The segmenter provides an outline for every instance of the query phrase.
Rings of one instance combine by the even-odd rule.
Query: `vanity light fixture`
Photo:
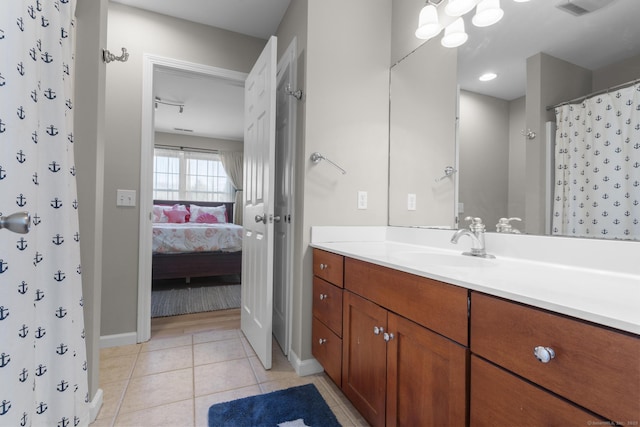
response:
[[[446,47],[457,47],[467,42],[468,36],[464,30],[464,26],[463,15],[470,11],[476,6],[476,12],[471,21],[475,26],[482,27],[493,25],[502,19],[504,15],[504,11],[500,6],[500,0],[446,0],[448,2],[444,9],[445,14],[457,18],[445,28],[445,34],[440,43]],[[415,32],[415,36],[420,39],[427,40],[432,38],[439,34],[443,26],[439,23],[438,8],[445,0],[425,0],[427,4],[420,10],[418,27]],[[527,2],[530,0],[513,0],[516,2]]]
[[[458,18],[452,23],[445,28],[445,32],[443,37],[441,41],[442,46],[450,48],[454,48],[460,46],[466,42],[468,38],[468,34],[465,32],[464,21],[462,17]]]
[[[448,4],[445,8],[445,13],[450,16],[459,17],[467,13],[472,10],[476,3],[476,1],[472,0],[448,0]]]
[[[476,12],[472,19],[473,24],[478,27],[486,27],[497,23],[504,16],[504,12],[500,6],[500,0],[483,0],[476,6]]]
[[[492,72],[489,72],[484,74],[479,77],[479,80],[483,82],[487,82],[495,79],[496,77],[497,79],[497,74]]]
[[[439,34],[443,27],[439,23],[437,10],[435,5],[429,4],[423,7],[420,13],[418,27],[415,33],[417,38],[425,40],[429,39]]]

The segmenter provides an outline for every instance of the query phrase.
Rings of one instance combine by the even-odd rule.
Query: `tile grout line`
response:
[[[131,369],[126,379],[125,386],[120,397],[116,406],[115,412],[111,423],[111,427],[114,427],[117,419],[120,413],[121,407],[125,396],[130,384],[130,382],[133,376],[133,372],[134,372],[142,349],[142,345],[138,350],[135,355],[135,359]]]

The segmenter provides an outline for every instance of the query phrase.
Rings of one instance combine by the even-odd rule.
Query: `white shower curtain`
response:
[[[553,234],[571,236],[634,240],[640,240],[640,83],[628,87],[592,97],[578,104],[570,104],[556,108],[556,163],[553,223]]]
[[[17,211],[28,211],[31,216],[31,231],[27,234],[14,234],[7,230],[0,230],[0,426],[51,426],[68,427],[89,424],[87,369],[81,286],[81,273],[74,157],[73,113],[74,29],[75,0],[1,0],[0,5],[0,212],[5,216]]]

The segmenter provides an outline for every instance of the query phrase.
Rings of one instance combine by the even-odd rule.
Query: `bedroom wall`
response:
[[[155,145],[161,145],[175,147],[183,147],[223,151],[243,152],[244,147],[243,142],[195,136],[184,135],[162,132],[156,132],[154,138]]]
[[[126,63],[115,62],[108,64],[106,75],[106,137],[104,159],[105,176],[104,183],[104,232],[103,247],[101,335],[135,334],[137,327],[137,301],[139,208],[115,207],[116,189],[129,189],[139,191],[142,66],[142,54],[146,53],[248,73],[265,44],[264,40],[152,13],[110,2],[108,12],[107,47],[114,52],[119,52],[120,47],[126,47],[131,55]]]

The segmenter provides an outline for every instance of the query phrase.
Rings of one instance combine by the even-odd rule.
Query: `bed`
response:
[[[242,227],[228,222],[233,218],[234,203],[154,200],[152,274],[152,280],[183,278],[200,277],[241,274]],[[184,216],[183,207],[187,208],[188,214]],[[192,221],[192,214],[198,214]]]

